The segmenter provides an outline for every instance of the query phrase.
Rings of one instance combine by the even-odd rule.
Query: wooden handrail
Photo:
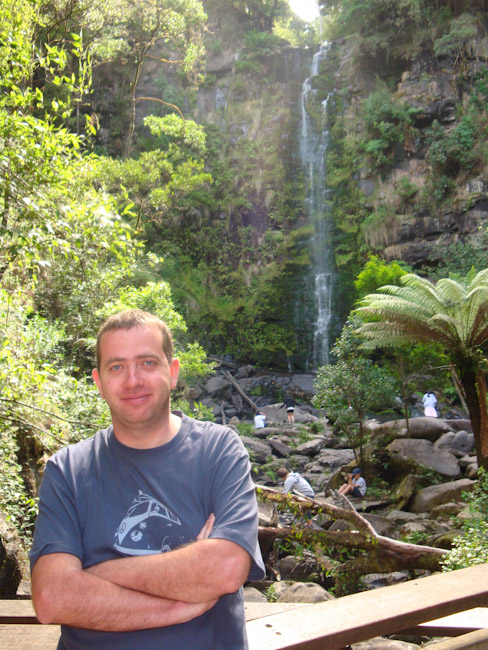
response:
[[[396,585],[359,593],[295,610],[250,621],[247,625],[250,650],[338,650],[348,645],[375,637],[396,633],[424,622],[476,607],[488,605],[488,563],[448,573],[437,574]]]

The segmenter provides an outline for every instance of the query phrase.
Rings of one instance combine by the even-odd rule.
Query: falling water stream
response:
[[[328,131],[323,128],[329,98],[317,104],[316,92],[313,88],[313,77],[318,74],[320,63],[327,55],[329,45],[323,45],[313,58],[309,77],[303,83],[301,98],[301,115],[300,156],[305,172],[306,194],[305,207],[306,215],[314,230],[311,239],[311,250],[313,266],[311,281],[314,303],[313,349],[311,351],[311,365],[315,369],[329,362],[329,342],[332,317],[332,299],[335,275],[334,270],[334,255],[332,241],[332,222],[327,197],[325,156],[328,143]],[[321,120],[311,116],[306,108],[312,106],[319,109]]]

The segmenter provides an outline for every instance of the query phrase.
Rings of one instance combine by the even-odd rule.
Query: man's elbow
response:
[[[242,586],[247,579],[250,570],[251,560],[247,552],[242,549],[240,549],[238,553],[228,555],[223,563],[221,574],[221,587],[222,593],[234,593]]]
[[[37,618],[41,624],[55,624],[60,622],[57,617],[56,604],[56,595],[52,593],[52,590],[48,588],[40,586],[33,590],[32,595],[32,600],[36,615]]]

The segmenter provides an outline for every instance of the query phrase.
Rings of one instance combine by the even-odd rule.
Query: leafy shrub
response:
[[[374,165],[381,166],[389,162],[395,145],[403,142],[407,136],[411,137],[413,118],[419,110],[394,100],[391,92],[384,83],[380,82],[377,89],[373,92],[363,101],[362,112],[366,130],[366,139],[363,144],[364,150],[372,159]]]
[[[478,27],[476,19],[472,14],[464,13],[451,21],[449,32],[437,39],[434,43],[434,52],[436,56],[456,55],[459,56],[462,52],[468,41],[476,36],[478,31]]]
[[[470,518],[462,523],[463,534],[455,538],[452,549],[448,553],[442,563],[444,572],[454,570],[488,562],[488,473],[481,467],[478,472],[479,480],[472,492],[465,498],[468,502]]]

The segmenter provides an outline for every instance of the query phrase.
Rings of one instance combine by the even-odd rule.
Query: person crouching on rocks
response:
[[[361,498],[365,496],[366,491],[367,487],[365,479],[361,476],[361,472],[360,468],[354,468],[351,473],[347,474],[347,483],[343,484],[337,492],[342,495],[350,494],[351,496]]]

